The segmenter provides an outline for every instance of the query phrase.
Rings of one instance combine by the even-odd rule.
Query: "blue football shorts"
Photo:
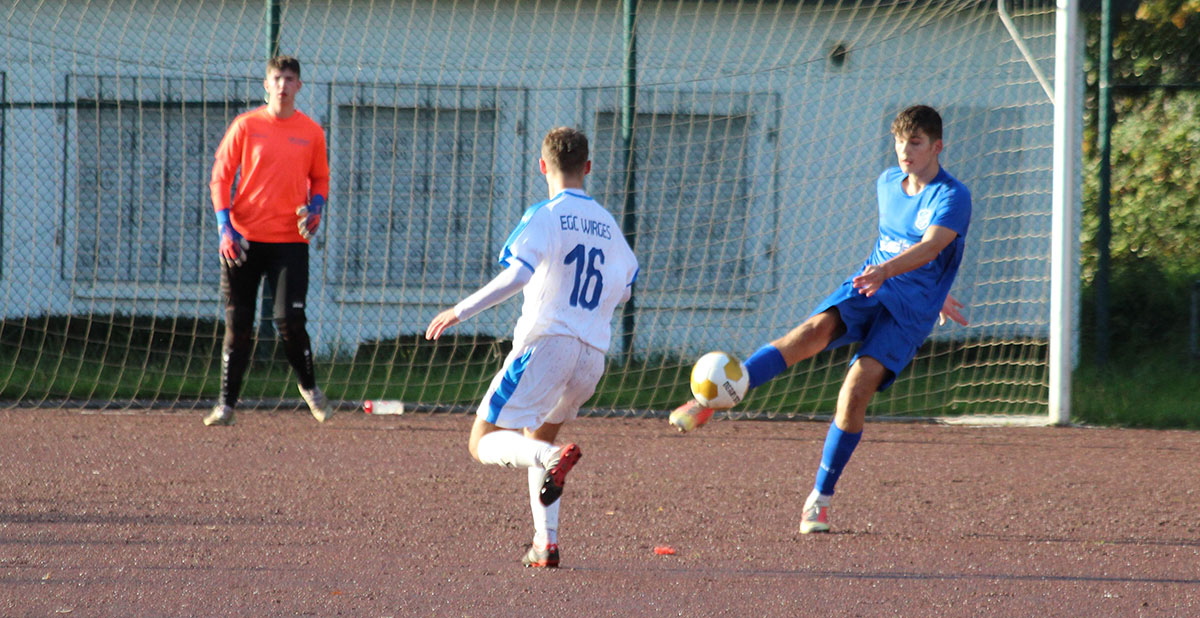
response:
[[[846,329],[845,333],[830,343],[825,349],[830,350],[858,342],[862,343],[851,360],[851,366],[861,357],[867,356],[879,361],[889,372],[877,390],[882,391],[891,386],[897,376],[911,361],[929,333],[898,323],[886,307],[875,297],[867,297],[856,292],[840,301],[824,304],[814,311],[814,315],[830,308],[836,308]]]

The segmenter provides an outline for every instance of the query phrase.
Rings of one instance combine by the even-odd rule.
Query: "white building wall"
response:
[[[715,346],[746,353],[795,324],[867,255],[875,234],[874,179],[891,160],[887,128],[898,109],[918,101],[939,107],[947,120],[944,165],[974,190],[975,208],[967,260],[953,293],[968,303],[974,327],[940,331],[945,336],[1046,335],[1051,106],[994,14],[982,9],[956,13],[924,3],[836,9],[829,4],[642,3],[639,18],[639,111],[653,113],[710,113],[706,106],[734,94],[755,106],[747,140],[755,152],[748,209],[756,215],[753,245],[763,251],[748,294],[721,298],[638,291],[637,351],[694,354]],[[221,317],[215,284],[81,284],[63,276],[71,267],[75,181],[74,132],[79,76],[139,78],[149,100],[175,90],[207,101],[255,100],[265,44],[261,2],[17,2],[0,34],[5,74],[2,317],[93,312]],[[332,152],[341,130],[336,117],[350,85],[369,86],[367,93],[394,92],[396,86],[427,86],[434,103],[445,104],[465,87],[482,87],[500,100],[495,129],[493,208],[487,225],[487,255],[492,258],[525,207],[546,197],[536,166],[540,137],[553,125],[574,124],[594,135],[596,113],[613,110],[624,71],[620,2],[578,3],[537,14],[532,3],[510,3],[470,12],[454,2],[336,2],[327,4],[284,3],[282,50],[302,58],[305,84],[297,105],[327,128]],[[339,216],[338,159],[333,156],[334,186],[322,240],[313,251],[309,330],[322,351],[351,351],[362,341],[420,332],[434,314],[482,282],[449,280],[436,287],[347,288],[332,283],[339,237],[351,222]],[[517,303],[511,302],[464,324],[461,331],[507,336],[516,317]],[[1049,58],[1053,15],[1038,9],[1018,19],[1037,54]],[[850,49],[842,67],[829,62],[827,53],[840,41]],[[211,221],[194,242],[212,245],[211,268],[217,268]],[[163,87],[167,78],[192,79],[187,86]],[[642,271],[644,288],[661,273]]]

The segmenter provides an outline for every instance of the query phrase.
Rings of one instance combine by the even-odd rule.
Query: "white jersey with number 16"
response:
[[[554,335],[572,336],[605,352],[610,346],[612,317],[616,306],[625,299],[638,274],[637,260],[612,215],[581,189],[566,189],[550,199],[530,207],[503,246],[498,260],[505,266],[520,264],[534,274],[523,290],[524,298],[521,315],[514,330],[514,349],[540,337]]]

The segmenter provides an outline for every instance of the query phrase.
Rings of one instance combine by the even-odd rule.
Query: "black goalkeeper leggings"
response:
[[[247,368],[253,344],[253,327],[260,283],[264,276],[274,298],[274,323],[283,342],[288,360],[297,374],[300,385],[308,390],[316,385],[310,342],[306,329],[306,298],[309,274],[307,243],[265,243],[251,242],[243,266],[221,267],[221,292],[225,305],[225,332],[223,341],[220,403],[234,407],[239,399],[244,374]]]

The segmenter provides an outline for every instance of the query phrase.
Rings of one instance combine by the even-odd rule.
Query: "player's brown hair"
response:
[[[907,137],[912,135],[918,130],[931,140],[941,140],[943,135],[942,120],[939,114],[934,108],[924,105],[914,105],[905,109],[898,114],[891,125],[891,133],[898,137]]]
[[[569,175],[581,173],[589,158],[588,138],[580,131],[571,127],[562,126],[551,130],[544,138],[541,149],[541,156],[548,166],[555,168],[564,174]]]
[[[298,79],[301,75],[300,63],[297,58],[286,55],[279,55],[270,59],[266,66],[266,72],[269,74],[271,70],[288,71],[294,72]]]

